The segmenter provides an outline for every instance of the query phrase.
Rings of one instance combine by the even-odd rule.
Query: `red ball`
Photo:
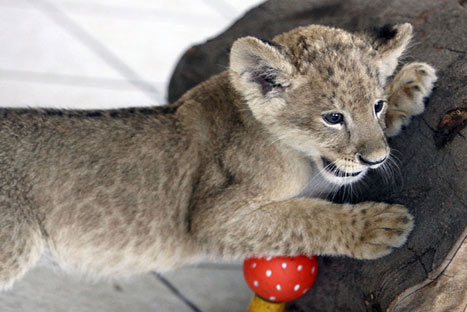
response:
[[[305,294],[312,287],[317,275],[317,261],[315,256],[308,257],[301,254],[301,256],[291,257],[282,256],[262,258],[249,258],[244,261],[243,270],[246,282],[251,289],[259,296],[267,300],[275,302],[282,302],[294,300]]]

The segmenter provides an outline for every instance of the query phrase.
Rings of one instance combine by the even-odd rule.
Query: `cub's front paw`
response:
[[[375,259],[389,254],[393,249],[401,246],[406,242],[407,238],[413,227],[413,217],[404,206],[372,202],[367,202],[356,205],[351,223],[356,227],[353,229],[359,231],[354,234],[353,250],[350,253],[353,257],[363,259]]]
[[[393,136],[398,134],[403,126],[407,126],[409,124],[411,117],[422,113],[425,109],[425,101],[429,96],[437,79],[435,69],[426,63],[421,63],[417,62],[408,64],[402,67],[402,68],[387,88],[389,104],[386,116],[387,129],[385,133],[389,136]]]
[[[426,63],[417,62],[404,65],[396,76],[391,84],[390,96],[389,100],[391,107],[403,112],[409,117],[420,114],[424,111],[424,99],[428,97],[431,93],[433,86],[437,79],[435,69]],[[392,99],[392,97],[396,97],[398,99]]]

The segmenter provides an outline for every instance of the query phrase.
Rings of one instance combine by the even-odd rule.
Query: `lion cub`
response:
[[[1,109],[0,117],[0,288],[8,288],[45,254],[64,269],[94,276],[119,276],[151,271],[161,271],[202,260],[243,258],[254,255],[294,255],[299,254],[344,255],[360,259],[374,259],[386,255],[404,243],[413,226],[412,217],[404,206],[383,203],[337,204],[316,197],[318,193],[361,180],[369,170],[382,166],[391,154],[385,137],[398,134],[411,117],[424,112],[423,98],[429,95],[436,79],[434,68],[424,63],[409,63],[388,83],[412,35],[411,24],[383,28],[379,35],[357,35],[338,29],[314,25],[298,28],[275,37],[273,42],[265,42],[252,37],[241,38],[233,44],[230,56],[230,68],[189,91],[176,103],[162,107],[101,111],[30,109]]]

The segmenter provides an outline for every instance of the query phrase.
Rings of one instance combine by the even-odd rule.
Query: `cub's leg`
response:
[[[239,193],[219,195],[205,202],[197,209],[192,217],[191,232],[196,243],[206,255],[226,259],[243,258],[251,256],[312,254],[321,255],[344,255],[361,259],[374,259],[387,255],[394,249],[404,244],[413,226],[413,219],[405,207],[383,203],[367,202],[354,205],[346,204],[341,205],[314,198],[300,198],[277,202],[266,203],[254,198],[246,199]]]
[[[424,99],[430,95],[433,88],[433,85],[437,78],[435,71],[431,66],[425,63],[417,63],[406,64],[402,68],[390,84],[386,87],[389,103],[386,115],[386,134],[388,137],[398,135],[403,127],[409,124],[411,117],[420,114],[424,111]]]
[[[0,193],[0,290],[4,290],[10,288],[14,282],[26,273],[38,260],[43,252],[44,246],[39,224],[36,218],[30,210],[13,203],[4,195]]]

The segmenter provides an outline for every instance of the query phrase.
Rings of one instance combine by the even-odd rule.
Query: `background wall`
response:
[[[86,108],[165,104],[166,92],[171,72],[181,54],[191,45],[202,42],[220,33],[248,9],[262,2],[257,0],[71,0],[0,0],[0,84],[1,106],[32,106],[75,107]]]

